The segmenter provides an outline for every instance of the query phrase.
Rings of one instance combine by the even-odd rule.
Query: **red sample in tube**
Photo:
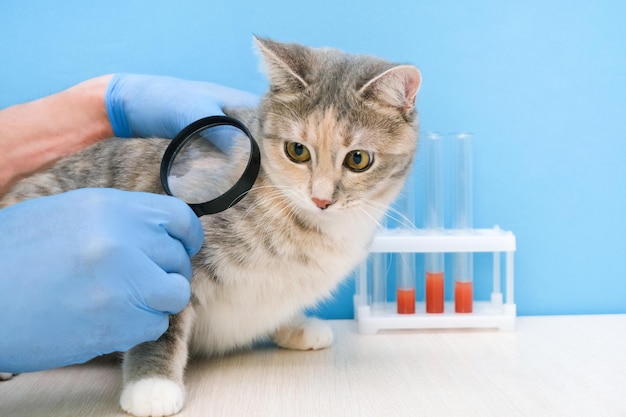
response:
[[[426,313],[444,313],[444,272],[426,272]]]
[[[456,281],[455,284],[455,313],[471,313],[473,310],[473,281],[466,282]]]
[[[411,289],[397,289],[397,314],[415,314],[415,289],[413,288]]]

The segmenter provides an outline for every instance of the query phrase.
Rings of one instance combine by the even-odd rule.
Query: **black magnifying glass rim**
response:
[[[238,203],[249,192],[257,178],[260,168],[260,151],[257,143],[245,125],[237,119],[227,116],[216,115],[200,119],[190,124],[180,131],[167,147],[163,157],[160,169],[160,178],[164,190],[168,195],[173,196],[168,183],[168,177],[176,156],[189,140],[197,133],[202,130],[223,125],[235,127],[245,133],[250,142],[251,150],[247,165],[241,176],[230,189],[212,200],[202,203],[187,203],[198,217],[208,214],[215,214],[223,211]]]

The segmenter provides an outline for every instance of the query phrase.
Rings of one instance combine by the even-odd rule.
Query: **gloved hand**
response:
[[[197,218],[185,203],[172,197],[146,193],[128,192],[110,189],[81,189],[61,194],[29,200],[0,210],[0,371],[16,373],[47,369],[84,362],[99,355],[128,349],[142,342],[156,340],[169,326],[169,314],[179,312],[190,301],[191,257],[198,251],[203,241],[203,231]]]
[[[179,131],[189,124],[201,118],[214,115],[223,115],[222,107],[255,106],[259,103],[259,97],[247,92],[205,82],[189,81],[171,77],[133,74],[115,74],[110,81],[105,96],[106,109],[115,135],[119,137],[151,137],[174,138]]]

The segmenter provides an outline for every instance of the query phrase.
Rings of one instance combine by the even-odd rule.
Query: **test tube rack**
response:
[[[503,230],[496,226],[491,229],[480,229],[458,230],[451,229],[439,230],[380,229],[373,240],[369,253],[453,253],[466,252],[475,253],[484,252],[493,254],[493,281],[490,301],[475,301],[472,313],[454,313],[454,302],[445,301],[444,313],[426,313],[424,302],[416,301],[415,314],[397,314],[396,302],[388,301],[383,309],[373,309],[369,295],[367,262],[363,262],[357,271],[354,303],[358,332],[365,334],[372,334],[385,329],[440,329],[463,328],[494,328],[510,332],[515,329],[516,307],[514,300],[514,253],[516,249],[516,238],[512,232]],[[503,290],[501,276],[502,258],[505,262],[505,277]],[[387,280],[386,276],[373,278]]]

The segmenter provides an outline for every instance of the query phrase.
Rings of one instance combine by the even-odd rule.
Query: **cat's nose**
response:
[[[332,203],[330,200],[321,199],[315,198],[317,197],[312,197],[311,200],[315,203],[317,207],[323,210],[329,207]]]

